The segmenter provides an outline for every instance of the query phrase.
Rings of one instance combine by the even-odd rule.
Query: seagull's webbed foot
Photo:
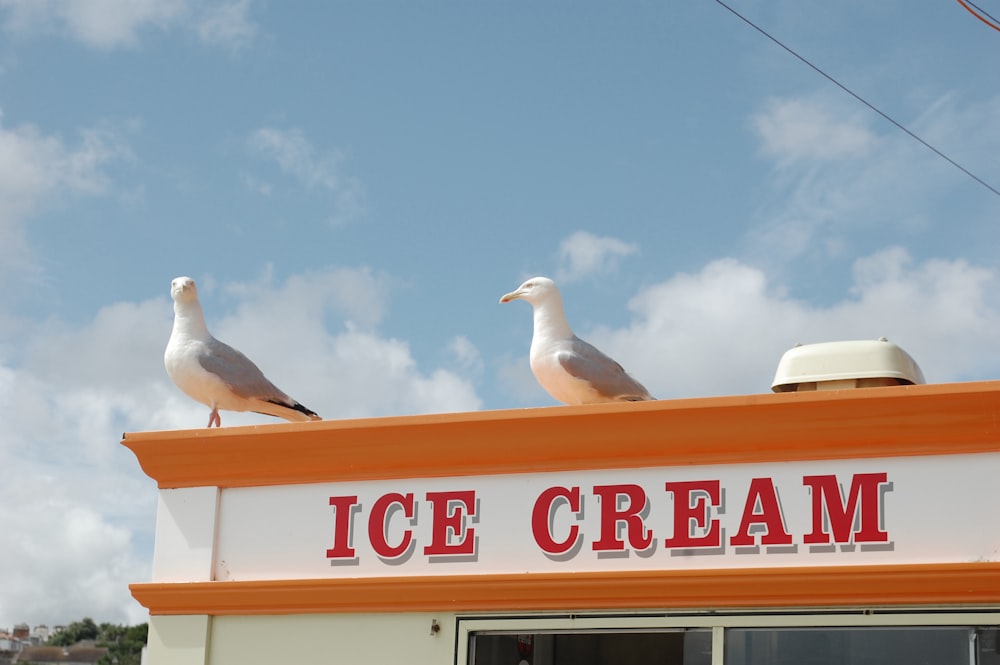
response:
[[[214,425],[221,428],[221,418],[217,407],[215,407],[210,414],[210,416],[207,427],[210,428]]]

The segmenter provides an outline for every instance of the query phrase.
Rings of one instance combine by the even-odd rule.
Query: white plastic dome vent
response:
[[[883,338],[876,340],[864,340],[829,342],[795,346],[784,354],[779,362],[772,385],[773,392],[827,390],[926,383],[921,370],[912,357],[899,347]]]

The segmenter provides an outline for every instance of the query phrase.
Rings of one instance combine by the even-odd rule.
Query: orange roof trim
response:
[[[130,584],[133,596],[154,615],[242,615],[438,611],[501,611],[635,609],[647,608],[700,609],[857,606],[1000,605],[1000,564],[992,563],[737,569],[694,571],[654,571],[606,573],[565,573],[402,577],[305,580]]]
[[[577,470],[994,452],[1000,450],[1000,381],[920,385],[824,392],[772,394],[365,419],[353,419],[243,427],[125,434],[121,443],[135,453],[144,471],[163,488],[207,486],[234,487],[421,477],[442,477]]]

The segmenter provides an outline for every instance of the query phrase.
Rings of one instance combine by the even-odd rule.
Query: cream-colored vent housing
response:
[[[785,353],[780,360],[772,385],[773,392],[826,390],[926,383],[922,372],[912,357],[899,347],[883,338],[877,340],[857,340],[798,345]]]

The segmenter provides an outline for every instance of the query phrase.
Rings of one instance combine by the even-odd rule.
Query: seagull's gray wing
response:
[[[241,352],[212,337],[206,344],[205,349],[198,357],[199,362],[205,370],[218,376],[237,395],[243,398],[255,398],[268,401],[277,401],[293,405],[293,400],[269,381],[255,364]]]
[[[574,336],[567,349],[560,351],[558,358],[561,365],[570,375],[589,382],[594,389],[603,396],[608,398],[629,401],[639,401],[653,399],[642,385],[626,373],[622,366],[592,345]]]

